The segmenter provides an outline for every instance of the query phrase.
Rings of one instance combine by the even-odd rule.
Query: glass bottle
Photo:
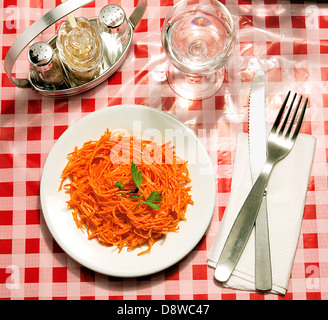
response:
[[[28,52],[28,59],[30,63],[32,71],[31,75],[32,75],[34,81],[36,81],[38,86],[53,90],[59,89],[63,89],[68,88],[68,86],[64,71],[60,61],[56,53],[52,47],[48,44],[44,42],[37,42],[32,44]]]
[[[103,43],[104,49],[104,54],[107,61],[109,65],[113,65],[119,58],[122,54],[126,46],[128,37],[128,24],[124,10],[120,6],[113,4],[109,4],[111,5],[107,5],[101,9],[98,19],[98,25]]]
[[[86,18],[80,17],[76,18],[77,27],[73,29],[69,21],[65,21],[58,30],[58,34],[56,42],[60,58],[66,69],[72,82],[73,82],[77,85],[81,85],[94,79],[100,75],[102,69],[103,59],[103,53],[102,42],[98,31]]]

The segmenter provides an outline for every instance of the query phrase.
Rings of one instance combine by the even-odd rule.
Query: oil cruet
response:
[[[76,20],[76,28],[72,27],[68,20],[62,23],[62,24],[58,30],[58,34],[56,42],[60,58],[64,65],[71,81],[76,85],[80,85],[90,81],[98,77],[102,69],[103,57],[103,53],[102,42],[98,30],[92,25],[90,21],[82,17],[78,17]]]

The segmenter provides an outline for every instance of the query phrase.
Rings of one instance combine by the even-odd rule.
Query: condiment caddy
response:
[[[139,0],[137,5],[130,17],[127,19],[125,12],[120,6],[113,4],[107,5],[100,10],[98,17],[88,19],[81,17],[74,18],[74,26],[69,19],[61,24],[56,35],[47,42],[36,42],[31,45],[28,51],[28,57],[30,68],[28,79],[16,78],[12,73],[16,60],[25,48],[41,33],[57,21],[94,0],[83,0],[77,1],[69,0],[52,9],[36,21],[20,35],[10,48],[5,58],[4,68],[9,78],[14,85],[21,88],[33,88],[42,95],[55,97],[76,95],[93,88],[111,76],[121,65],[124,61],[132,44],[134,29],[143,16],[147,4],[147,0]]]

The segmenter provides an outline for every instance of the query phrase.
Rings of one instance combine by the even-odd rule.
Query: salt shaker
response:
[[[103,51],[102,42],[98,31],[90,21],[82,17],[76,18],[77,27],[73,28],[68,21],[63,22],[58,31],[56,43],[60,58],[63,63],[72,82],[77,85],[81,85],[90,81],[91,81],[99,76],[101,72],[103,63]]]
[[[125,12],[120,6],[113,4],[109,4],[102,8],[99,15],[98,20],[98,27],[100,31],[103,43],[104,49],[104,54],[106,58],[109,65],[113,65],[116,61],[121,55],[127,43],[128,33],[128,24]]]
[[[49,89],[55,90],[68,88],[67,82],[63,68],[59,59],[56,53],[50,45],[44,42],[36,42],[29,48],[28,55],[28,59],[30,63],[32,70],[32,75],[35,81],[37,81],[40,86],[44,86]]]

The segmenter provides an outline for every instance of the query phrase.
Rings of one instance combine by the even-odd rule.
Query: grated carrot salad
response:
[[[125,247],[130,250],[148,243],[148,249],[141,252],[138,255],[150,252],[152,246],[162,235],[179,229],[179,221],[186,220],[185,215],[188,205],[193,203],[190,193],[191,187],[186,185],[191,181],[186,162],[177,157],[173,147],[168,144],[158,145],[151,141],[141,140],[134,137],[127,137],[120,133],[112,133],[107,129],[99,140],[86,142],[81,148],[76,147],[68,156],[68,162],[62,173],[59,190],[65,188],[71,199],[66,202],[70,209],[77,227],[86,230],[89,239],[96,239],[102,244],[109,246],[118,246],[119,252]],[[138,206],[138,199],[131,197],[136,188],[135,184],[131,176],[131,164],[135,159],[143,178],[139,192],[141,202]],[[153,209],[144,202],[154,190],[162,195],[159,209]],[[118,187],[117,181],[124,186],[123,190]],[[69,183],[63,184],[68,177]]]

